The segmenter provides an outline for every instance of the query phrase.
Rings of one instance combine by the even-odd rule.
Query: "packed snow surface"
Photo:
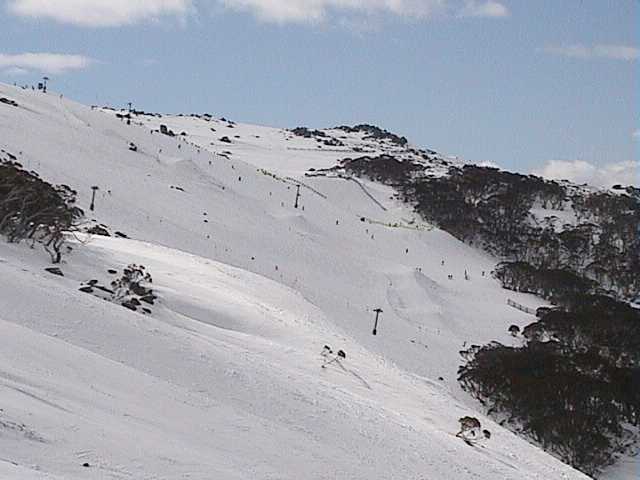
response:
[[[487,419],[455,382],[462,348],[491,341],[516,342],[506,331],[511,324],[526,326],[536,318],[508,306],[507,298],[533,308],[541,304],[536,298],[504,291],[489,274],[497,262],[417,218],[410,207],[396,201],[392,189],[370,182],[303,175],[311,168],[324,169],[361,150],[402,154],[400,146],[330,129],[344,145],[330,148],[286,130],[233,123],[211,117],[134,115],[130,126],[113,111],[89,108],[59,97],[0,85],[0,94],[19,105],[0,104],[0,147],[48,181],[76,189],[89,227],[99,223],[130,238],[75,234],[61,266],[64,278],[44,271],[50,259],[38,246],[0,244],[0,478],[33,480],[118,479],[422,479],[539,480],[588,478]],[[108,285],[128,264],[145,265],[159,299],[148,316],[77,290],[90,279]],[[460,416],[475,415],[493,435],[471,447],[455,436]],[[346,358],[321,368],[323,345],[346,352]],[[383,309],[376,337],[372,335],[375,308]],[[98,186],[94,212],[88,211],[93,186]],[[166,125],[176,136],[159,133],[160,125]]]

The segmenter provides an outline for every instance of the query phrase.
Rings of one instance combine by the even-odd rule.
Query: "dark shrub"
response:
[[[41,243],[50,255],[54,263],[60,263],[65,238],[64,233],[74,228],[75,224],[83,215],[83,211],[75,206],[76,192],[66,185],[54,186],[44,181],[34,172],[25,171],[17,162],[9,160],[0,160],[0,234],[4,235],[10,242],[19,242],[25,240]]]

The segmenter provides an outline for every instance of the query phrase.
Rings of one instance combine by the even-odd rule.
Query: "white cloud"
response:
[[[616,184],[629,185],[640,185],[640,162],[632,161],[621,162],[598,166],[588,162],[580,160],[567,161],[559,160],[553,160],[546,163],[542,169],[532,173],[550,179],[569,180],[578,184],[584,183],[595,186],[608,188]]]
[[[19,16],[37,18],[49,18],[59,22],[91,27],[107,27],[132,24],[145,20],[154,20],[167,15],[180,16],[186,14],[191,6],[191,0],[9,0],[8,5],[9,11]]]
[[[543,51],[550,54],[558,55],[573,58],[586,59],[603,58],[630,61],[637,60],[640,56],[640,48],[624,45],[611,45],[599,44],[592,46],[587,46],[580,44],[574,44],[576,45],[554,46],[545,47]]]
[[[95,61],[87,57],[79,55],[58,54],[48,53],[24,53],[15,55],[0,54],[0,68],[16,73],[18,72],[23,73],[30,71],[53,74],[60,74],[68,71],[79,70],[86,68]]]
[[[466,0],[464,7],[459,11],[459,16],[466,17],[486,17],[493,18],[508,17],[510,14],[508,8],[501,3],[492,0],[481,2],[474,0]]]
[[[637,60],[640,56],[640,48],[622,45],[596,45],[594,48],[594,55],[597,57],[625,60]]]
[[[157,65],[161,62],[155,58],[147,58],[145,59],[144,59],[140,62],[142,66],[147,67],[152,67]]]
[[[390,14],[398,16],[417,18],[426,18],[444,10],[449,0],[220,0],[227,7],[235,10],[250,12],[262,20],[283,23],[287,22],[314,23],[326,20],[331,12],[340,12],[346,14]]]
[[[366,19],[365,26],[369,27],[375,23],[372,17],[392,16],[423,20],[437,15],[465,17],[506,17],[510,11],[498,0],[7,0],[8,11],[16,15],[29,18],[42,18],[87,27],[111,27],[136,24],[145,21],[154,21],[164,17],[185,17],[188,13],[213,5],[232,10],[250,13],[263,21],[281,23],[304,23],[315,24],[334,20],[339,24],[350,24],[363,25],[362,19]]]
[[[19,67],[9,67],[1,70],[0,71],[2,73],[9,76],[20,76],[28,73],[30,72],[26,69]]]
[[[632,135],[635,139],[640,140],[640,129],[636,130],[635,130]]]

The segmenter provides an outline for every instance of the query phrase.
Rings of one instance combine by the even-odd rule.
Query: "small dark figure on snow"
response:
[[[335,356],[333,356],[333,352],[331,348],[327,345],[325,345],[321,354],[327,360],[320,366],[323,368],[333,363],[337,363],[340,364],[340,360],[346,359],[346,354],[343,350],[339,350]]]
[[[324,345],[321,354],[323,357],[327,357],[327,356],[332,354],[333,352],[330,346],[326,345]]]

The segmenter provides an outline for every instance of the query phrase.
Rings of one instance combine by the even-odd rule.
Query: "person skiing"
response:
[[[329,346],[325,345],[321,354],[326,360],[321,366],[321,368],[325,368],[332,363],[336,363],[340,364],[340,359],[346,359],[346,354],[343,350],[339,350],[335,356],[333,356],[333,352]]]

